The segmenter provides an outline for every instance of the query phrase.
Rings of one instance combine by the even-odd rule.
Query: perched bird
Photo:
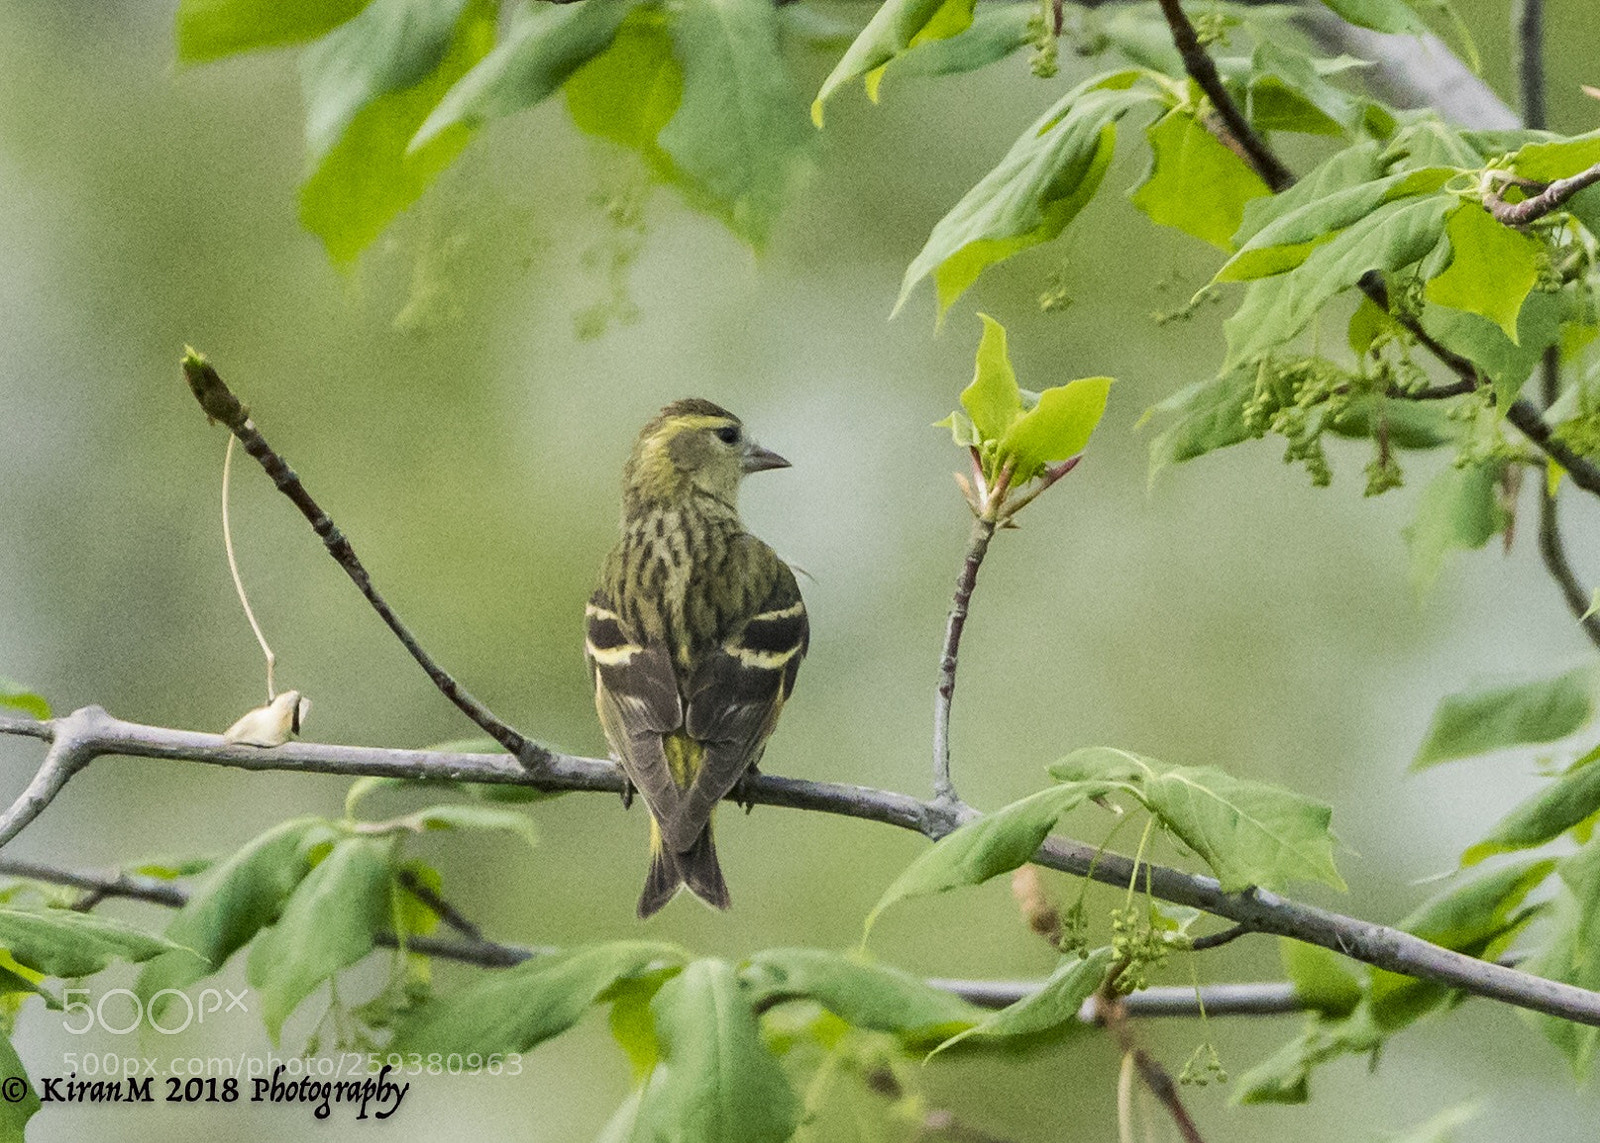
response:
[[[652,818],[650,867],[637,912],[642,919],[661,909],[683,885],[712,906],[727,909],[731,902],[716,855],[711,823],[714,807],[756,768],[808,647],[808,620],[793,572],[771,548],[745,530],[737,512],[737,491],[745,474],[788,466],[788,461],[750,440],[737,417],[709,401],[688,398],[668,405],[641,430],[625,467],[621,538],[604,562],[597,588],[586,609],[586,659],[593,677],[599,720],[630,787],[641,794]]]

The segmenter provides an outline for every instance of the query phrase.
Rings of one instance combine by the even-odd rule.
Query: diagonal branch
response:
[[[1187,73],[1212,101],[1228,135],[1221,140],[1242,150],[1246,159],[1275,193],[1293,184],[1295,178],[1248,123],[1247,118],[1222,83],[1213,62],[1199,42],[1194,27],[1182,10],[1180,0],[1158,0]],[[1600,468],[1555,437],[1537,408],[1520,398],[1507,410],[1506,419],[1567,472],[1574,484],[1600,497]],[[1430,337],[1416,319],[1401,314],[1395,318],[1436,358],[1459,377],[1469,393],[1488,384],[1475,364]],[[1472,113],[1462,118],[1479,119],[1478,127],[1504,127],[1501,112],[1514,123],[1516,118],[1484,88],[1484,97],[1471,101]],[[1385,310],[1389,308],[1380,276],[1370,272],[1360,283],[1362,290]],[[1600,165],[1561,183],[1590,181],[1560,189],[1561,201],[1600,179]],[[1518,211],[1534,200],[1507,206]],[[1547,212],[1557,203],[1531,215]],[[1216,131],[1216,122],[1207,122]]]
[[[1507,203],[1496,193],[1489,196],[1486,205],[1496,219],[1507,226],[1522,226],[1546,215],[1559,208],[1577,193],[1600,182],[1600,163],[1569,177],[1552,181],[1537,193],[1519,202]]]
[[[1327,948],[1372,966],[1591,1026],[1600,1026],[1600,994],[1444,949],[1403,931],[1306,905],[1262,889],[1225,893],[1214,878],[1132,860],[1078,841],[1052,837],[1032,858],[1042,866],[1123,888],[1138,879],[1155,898],[1200,909],[1256,932],[1283,936]],[[541,790],[621,793],[624,779],[609,761],[567,755],[539,746],[546,763],[530,771],[509,755],[400,750],[293,742],[270,750],[225,743],[221,736],[123,722],[93,706],[45,724],[28,718],[0,717],[0,733],[45,738],[83,760],[111,755],[170,759],[260,771],[310,772],[520,785]],[[751,777],[739,795],[753,803],[852,817],[897,826],[936,841],[982,815],[969,808],[925,801],[894,791],[757,774]]]
[[[936,802],[954,805],[960,803],[951,778],[950,716],[957,677],[960,644],[978,574],[997,526],[993,518],[980,516],[975,521],[948,615],[935,698],[933,741],[933,787]]]
[[[531,767],[542,762],[540,749],[494,715],[431,658],[379,592],[345,536],[312,497],[284,459],[272,449],[251,420],[248,409],[238,400],[205,358],[190,348],[182,360],[183,375],[208,418],[222,422],[264,469],[279,490],[301,511],[329,552],[441,692],[486,733]]]
[[[1173,40],[1187,72],[1211,101],[1229,136],[1243,157],[1274,193],[1287,189],[1294,181],[1294,177],[1258,134],[1225,88],[1213,61],[1200,42],[1195,28],[1182,9],[1180,0],[1159,0],[1160,8],[1168,23]]]

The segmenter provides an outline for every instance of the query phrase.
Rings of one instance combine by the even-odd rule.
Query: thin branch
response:
[[[1600,1026],[1600,994],[1450,951],[1402,931],[1299,903],[1262,889],[1226,893],[1212,877],[1142,863],[1136,872],[1130,859],[1082,842],[1053,837],[1033,856],[1036,864],[1125,889],[1136,878],[1155,898],[1196,908],[1261,933],[1284,936],[1326,948],[1373,966],[1583,1024]],[[508,755],[399,750],[293,742],[271,749],[228,744],[218,735],[146,726],[114,719],[98,707],[88,707],[46,724],[27,718],[0,717],[0,733],[45,738],[88,759],[105,755],[161,758],[260,771],[310,772],[519,785],[541,790],[622,792],[621,772],[609,761],[565,755],[542,747],[546,764],[529,771]],[[969,808],[927,801],[891,791],[755,774],[739,796],[758,804],[852,817],[897,826],[936,840],[982,815]]]
[[[1523,123],[1531,129],[1545,129],[1548,122],[1544,57],[1544,0],[1514,0],[1514,29],[1519,47],[1518,73]]]
[[[1507,203],[1496,193],[1489,195],[1485,204],[1496,219],[1507,226],[1521,226],[1540,218],[1559,208],[1577,193],[1600,182],[1600,162],[1572,176],[1551,182],[1537,193],[1517,203]]]
[[[1294,177],[1256,132],[1226,89],[1212,59],[1200,43],[1195,28],[1182,9],[1180,0],[1158,0],[1187,72],[1211,101],[1226,130],[1246,160],[1273,192],[1283,191],[1294,182]]]
[[[119,872],[111,875],[97,875],[26,861],[6,859],[0,861],[0,875],[14,877],[77,888],[101,898],[127,898],[175,908],[187,903],[188,895],[182,888],[162,879]]]
[[[304,515],[329,552],[442,693],[483,730],[530,767],[543,762],[542,750],[495,716],[434,661],[375,588],[368,573],[354,553],[352,546],[304,487],[297,475],[264,439],[249,416],[248,410],[233,394],[205,358],[191,348],[182,361],[184,376],[201,407],[212,420],[221,421],[238,439],[248,453],[258,461],[279,490],[287,496]]]
[[[102,898],[126,898],[170,908],[180,908],[190,900],[187,890],[164,879],[121,872],[102,875],[34,862],[0,859],[0,875],[81,889]],[[445,922],[466,936],[466,940],[410,935],[404,945],[411,952],[485,967],[509,967],[535,957],[554,953],[557,949],[506,944],[483,937],[477,925],[444,902],[445,910],[434,908]],[[1307,1010],[1292,984],[1272,982],[1202,986],[1201,993],[1207,1016],[1287,1014]],[[928,985],[954,994],[981,1008],[1000,1009],[1034,994],[1042,988],[1041,981],[993,981],[989,980],[929,979]],[[1130,1017],[1195,1017],[1200,1013],[1194,989],[1188,986],[1153,987],[1122,999]],[[1088,1024],[1099,1024],[1100,1015],[1092,998],[1080,1009],[1079,1019]],[[398,946],[394,933],[379,933],[377,943],[389,947]],[[459,920],[445,919],[446,909]]]
[[[1193,939],[1188,947],[1190,951],[1201,951],[1223,946],[1242,936],[1248,935],[1252,930],[1243,925],[1235,925],[1225,930]]]
[[[1180,0],[1158,0],[1187,72],[1212,100],[1230,135],[1247,153],[1253,167],[1276,193],[1293,184],[1293,176],[1249,125],[1243,113],[1222,84],[1213,62],[1200,44],[1195,29],[1181,9]],[[1536,446],[1565,469],[1576,485],[1600,497],[1600,468],[1556,439],[1536,408],[1521,398],[1508,409],[1506,417]],[[1426,332],[1415,318],[1396,314],[1396,319],[1428,350],[1461,379],[1463,393],[1484,387],[1487,382],[1473,362],[1449,349]],[[1460,117],[1479,127],[1501,127],[1515,124],[1515,117],[1490,94],[1487,104],[1482,98],[1462,105]],[[1600,165],[1571,179],[1559,180],[1535,198],[1507,207],[1534,217],[1553,208],[1529,206],[1556,190],[1562,201],[1589,183],[1600,181]],[[1378,273],[1370,273],[1362,278],[1359,287],[1383,309],[1389,311],[1387,292]],[[1437,396],[1457,395],[1443,390]]]
[[[40,767],[26,789],[0,817],[0,848],[6,844],[32,822],[59,793],[69,780],[98,753],[91,744],[69,735],[57,735],[53,740]]]
[[[1592,643],[1600,649],[1600,615],[1590,613],[1593,596],[1581,585],[1568,557],[1559,524],[1557,491],[1550,488],[1547,481],[1540,481],[1538,547],[1547,570],[1557,585],[1568,608]],[[1553,347],[1547,349],[1541,361],[1541,385],[1543,399],[1547,407],[1554,402],[1559,391],[1559,349]]]
[[[957,675],[960,643],[978,573],[998,524],[992,515],[985,514],[975,520],[964,560],[948,615],[934,706],[933,753],[933,787],[936,802],[955,805],[959,802],[951,777],[950,715]]]
[[[445,924],[472,942],[482,943],[485,939],[479,927],[422,880],[411,869],[401,869],[396,878],[400,885],[425,905]]]
[[[1127,1011],[1114,989],[1115,981],[1126,966],[1126,961],[1114,965],[1096,995],[1098,1010],[1103,1023],[1115,1036],[1125,1058],[1131,1058],[1141,1079],[1171,1117],[1184,1143],[1205,1143],[1165,1068],[1138,1045],[1131,1029]]]

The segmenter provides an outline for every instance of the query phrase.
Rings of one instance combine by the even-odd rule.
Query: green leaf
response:
[[[581,3],[555,5],[536,0],[526,0],[517,11],[504,40],[454,83],[422,122],[410,144],[411,150],[421,149],[455,126],[473,127],[536,105],[559,89],[583,64],[603,53],[638,0],[585,0]]]
[[[1525,925],[1531,916],[1520,908],[1530,892],[1547,878],[1558,864],[1552,859],[1512,864],[1438,893],[1397,925],[1402,930],[1450,950],[1485,959],[1496,957]],[[1460,993],[1440,984],[1375,969],[1371,973],[1369,989],[1371,1015],[1377,1026],[1392,1033],[1440,1006],[1460,998]]]
[[[1132,202],[1154,222],[1180,230],[1225,251],[1232,251],[1231,236],[1240,227],[1246,202],[1272,193],[1265,183],[1239,156],[1220,142],[1189,110],[1175,109],[1145,129],[1152,153],[1151,168],[1144,182],[1132,193]]]
[[[1329,192],[1293,209],[1282,210],[1258,228],[1217,273],[1213,281],[1243,281],[1282,273],[1301,265],[1324,242],[1371,219],[1379,208],[1421,195],[1432,195],[1456,172],[1443,168],[1431,168],[1420,171],[1405,172]],[[1441,211],[1456,200],[1439,200]],[[1299,188],[1291,188],[1281,199]],[[1375,245],[1382,238],[1374,235]]]
[[[181,989],[221,968],[224,962],[279,916],[288,897],[309,871],[308,850],[333,836],[332,828],[322,819],[307,817],[286,821],[254,839],[224,861],[213,867],[169,923],[165,936],[185,950],[160,956],[144,966],[135,989],[140,998],[157,1013],[171,997],[156,998],[164,989]]]
[[[897,77],[954,75],[974,71],[1006,57],[1032,42],[1033,35],[1030,24],[1032,13],[1025,5],[1005,5],[976,13],[969,28],[951,37],[924,40],[886,65],[886,74]]]
[[[511,968],[478,975],[470,985],[453,995],[429,1001],[396,1030],[394,1050],[488,1055],[524,1051],[567,1030],[617,981],[640,974],[655,962],[681,963],[682,954],[672,946],[656,942],[622,941],[581,947],[531,959]]]
[[[1524,683],[1487,685],[1445,697],[1435,711],[1428,730],[1410,766],[1414,770],[1516,746],[1553,742],[1575,732],[1594,718],[1596,693],[1600,685],[1600,667],[1580,667],[1553,677]]]
[[[1461,422],[1451,417],[1448,409],[1440,402],[1422,402],[1391,398],[1381,393],[1370,393],[1352,399],[1328,425],[1331,430],[1341,436],[1360,439],[1374,438],[1381,430],[1391,447],[1424,450],[1458,442],[1462,432]]]
[[[1325,135],[1339,135],[1356,130],[1363,118],[1368,104],[1331,84],[1323,77],[1327,68],[1365,67],[1365,62],[1344,57],[1337,60],[1316,60],[1265,37],[1255,48],[1250,63],[1248,86],[1248,115],[1258,130],[1282,130]]]
[[[1445,228],[1453,254],[1448,270],[1426,282],[1425,298],[1434,304],[1479,315],[1496,323],[1514,343],[1518,341],[1518,314],[1538,278],[1543,244],[1495,220],[1487,211],[1475,204],[1465,204],[1449,214]]]
[[[436,176],[456,158],[471,135],[462,125],[450,128],[422,146],[408,147],[416,131],[454,83],[488,52],[494,37],[494,7],[490,0],[469,0],[456,27],[453,41],[437,67],[421,81],[370,100],[351,121],[300,190],[300,220],[305,227],[322,239],[330,257],[337,265],[348,265],[402,212],[420,197]]]
[[[1264,227],[1289,214],[1299,211],[1328,198],[1336,192],[1378,181],[1383,174],[1380,145],[1372,140],[1340,149],[1287,189],[1275,195],[1251,200],[1245,207],[1241,226],[1233,237],[1235,246],[1247,243]]]
[[[1331,812],[1329,806],[1273,786],[1237,779],[1212,767],[1175,767],[1145,780],[1144,789],[1148,805],[1178,837],[1209,864],[1226,892],[1256,886],[1277,890],[1293,879],[1318,881],[1343,891],[1346,887],[1332,861],[1332,836],[1328,828]]]
[[[662,1143],[784,1143],[798,1127],[800,1107],[780,1064],[763,1044],[758,1019],[732,965],[722,960],[697,959],[661,987],[651,1005],[662,1056],[645,1088],[639,1112],[640,1122],[654,1125],[655,1138]]]
[[[1520,967],[1531,974],[1593,990],[1600,989],[1600,839],[1596,839],[1559,863],[1561,888],[1556,897],[1550,934],[1544,947]],[[1589,1073],[1600,1036],[1600,1029],[1553,1017],[1537,1016],[1535,1020],[1554,1045],[1567,1056],[1575,1077],[1581,1080]]]
[[[303,93],[307,108],[306,139],[311,160],[317,161],[335,145],[355,116],[377,97],[418,83],[438,66],[450,44],[465,0],[372,0],[361,13],[305,50],[300,59]]]
[[[1239,310],[1225,322],[1229,346],[1225,369],[1263,356],[1297,336],[1335,295],[1355,285],[1370,270],[1397,270],[1424,257],[1438,241],[1444,225],[1444,215],[1454,200],[1442,194],[1387,203],[1316,248],[1291,272],[1248,292]]]
[[[1288,938],[1280,938],[1279,949],[1285,973],[1294,987],[1296,995],[1308,1009],[1328,1017],[1347,1017],[1361,1001],[1363,994],[1361,979],[1352,971],[1347,961],[1331,950]]]
[[[8,707],[18,709],[40,721],[49,720],[52,716],[51,706],[44,698],[23,685],[5,677],[0,677],[0,707]]]
[[[1052,775],[1065,781],[1123,783],[1185,844],[1208,863],[1226,892],[1257,886],[1277,890],[1293,879],[1319,881],[1344,891],[1345,886],[1332,861],[1331,809],[1327,805],[1267,784],[1238,779],[1216,768],[1172,766],[1117,748],[1094,747],[1077,750],[1049,768]]]
[[[115,959],[138,963],[179,948],[170,940],[149,934],[118,921],[93,916],[68,909],[23,910],[0,907],[0,946],[8,950],[17,963],[50,977],[71,978],[90,976],[102,970]]]
[[[876,100],[877,81],[873,78],[884,65],[917,45],[956,36],[972,25],[975,0],[886,0],[825,79],[811,107],[811,117],[818,128],[823,127],[823,104],[836,90],[855,79],[865,77],[869,96]]]
[[[934,274],[941,316],[988,266],[1057,236],[1095,194],[1112,157],[1115,141],[1115,121],[1132,109],[1153,103],[1157,97],[1151,92],[1127,90],[1140,73],[1126,72],[1093,80],[1073,90],[1023,133],[1000,163],[962,198],[934,227],[927,242],[906,271],[895,307],[897,313],[921,278]]]
[[[1063,386],[1048,388],[1041,392],[1039,402],[1014,422],[1000,439],[999,454],[1002,464],[1009,460],[1014,466],[1014,481],[1021,483],[1038,474],[1046,463],[1067,459],[1081,452],[1103,416],[1112,379],[1108,377],[1074,379]]]
[[[1429,29],[1404,0],[1324,0],[1327,6],[1350,23],[1382,33],[1422,35]]]
[[[1059,1028],[1076,1020],[1084,1003],[1104,982],[1112,960],[1112,949],[1103,947],[1082,956],[1076,954],[1065,956],[1039,990],[989,1015],[976,1025],[949,1038],[939,1045],[934,1052],[943,1051],[968,1038],[1000,1039],[1034,1035]]]
[[[804,120],[801,99],[779,49],[777,12],[770,0],[687,0],[670,28],[683,74],[683,92],[678,111],[659,135],[659,142],[686,183],[689,201],[723,219],[731,229],[759,249],[764,245],[794,174],[815,140]]]
[[[1014,370],[1008,355],[1006,329],[987,314],[979,313],[983,331],[976,355],[974,379],[961,393],[960,401],[978,432],[980,441],[999,441],[1023,413],[1023,405]]]
[[[1231,1103],[1249,1105],[1272,1103],[1299,1104],[1308,1102],[1310,1073],[1317,1066],[1348,1054],[1376,1053],[1384,1043],[1384,1034],[1373,1026],[1361,1007],[1350,1016],[1341,1020],[1312,1019],[1303,1033],[1265,1061],[1238,1078],[1231,1096]]]
[[[1600,759],[1600,747],[1596,747],[1536,793],[1522,802],[1498,822],[1489,835],[1463,852],[1460,863],[1469,867],[1495,854],[1523,850],[1542,845],[1587,821],[1600,811],[1600,765],[1593,764]]]
[[[1521,177],[1541,182],[1549,182],[1573,176],[1600,162],[1600,130],[1571,138],[1531,143],[1522,146],[1512,157],[1514,171]]]
[[[1536,292],[1528,296],[1522,307],[1518,322],[1520,344],[1512,341],[1493,321],[1475,314],[1432,306],[1424,308],[1422,321],[1425,331],[1448,347],[1472,360],[1493,383],[1497,405],[1503,412],[1518,396],[1522,387],[1548,348],[1558,343],[1562,333],[1562,316],[1567,306],[1564,295]]]
[[[1450,464],[1429,482],[1419,501],[1417,520],[1402,531],[1410,548],[1412,586],[1421,596],[1434,585],[1449,550],[1479,549],[1504,529],[1508,519],[1497,495],[1501,464],[1492,463],[1458,468]],[[1417,760],[1413,766],[1428,764]]]
[[[1140,421],[1141,425],[1154,416],[1172,416],[1177,418],[1151,440],[1148,480],[1151,485],[1165,466],[1181,463],[1252,438],[1254,434],[1244,422],[1245,409],[1255,396],[1257,368],[1251,366],[1234,369],[1208,380],[1191,383],[1149,409]]]
[[[675,115],[682,99],[683,73],[673,53],[672,41],[662,11],[652,8],[637,8],[623,21],[610,46],[578,69],[566,83],[565,95],[569,113],[581,131],[612,141],[640,154],[659,176],[670,183],[675,177],[671,158],[656,141],[661,131]]]
[[[354,837],[338,841],[292,892],[277,922],[255,939],[248,962],[247,979],[261,997],[263,1021],[275,1045],[285,1020],[319,985],[366,955],[373,946],[374,934],[390,922],[391,891],[390,844],[380,839]]]
[[[1391,137],[1383,159],[1388,163],[1402,162],[1417,168],[1444,166],[1468,171],[1475,170],[1483,165],[1483,158],[1465,138],[1460,130],[1444,122],[1432,111],[1404,113],[1415,116]]]
[[[608,1022],[613,1037],[629,1058],[634,1082],[643,1083],[659,1061],[659,1047],[650,1005],[662,985],[680,970],[677,964],[636,975],[620,978],[598,996],[597,1002],[611,1004]]]
[[[433,830],[479,830],[511,832],[521,837],[531,846],[537,844],[537,833],[532,819],[520,811],[481,804],[448,803],[426,808],[405,816],[401,821],[405,827],[419,832]]]
[[[977,1023],[985,1013],[957,997],[899,969],[868,963],[855,956],[818,949],[792,948],[765,950],[754,955],[740,974],[751,992],[751,1002],[763,1011],[777,1001],[802,999],[815,1002],[854,1027],[892,1034],[911,1046],[936,1043]]]
[[[176,17],[176,36],[179,61],[187,63],[203,62],[254,49],[280,46],[316,39],[358,14],[368,0],[180,0]]]
[[[40,1109],[40,1100],[31,1082],[27,1077],[26,1069],[11,1044],[8,1036],[0,1033],[0,1077],[21,1077],[27,1086],[22,1098],[13,1102],[8,1099],[0,1102],[0,1138],[10,1143],[23,1143],[27,1121]]]
[[[1053,786],[963,825],[920,855],[887,889],[866,920],[865,928],[868,933],[884,910],[899,901],[977,884],[1021,866],[1033,856],[1060,816],[1106,788],[1101,783]]]

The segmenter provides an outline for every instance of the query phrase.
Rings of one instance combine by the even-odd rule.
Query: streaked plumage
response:
[[[730,901],[717,859],[711,829],[712,810],[758,762],[794,682],[808,643],[807,615],[792,571],[765,543],[745,531],[737,513],[737,486],[745,474],[788,463],[747,440],[736,417],[710,402],[691,398],[669,405],[641,431],[625,470],[622,536],[603,564],[599,584],[586,609],[586,656],[595,683],[597,712],[613,752],[652,816],[652,861],[637,911],[644,918],[661,908],[683,884],[708,903],[727,909]]]

